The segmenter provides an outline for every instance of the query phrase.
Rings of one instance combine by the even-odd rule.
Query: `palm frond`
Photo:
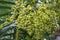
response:
[[[11,7],[4,6],[0,6],[0,9],[11,9]]]
[[[0,3],[5,4],[16,4],[14,2],[4,1],[0,1]]]

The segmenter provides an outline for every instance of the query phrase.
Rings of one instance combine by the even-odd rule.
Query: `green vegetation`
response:
[[[7,30],[13,28],[11,29],[15,30],[13,38],[14,36],[14,39],[12,40],[45,40],[43,39],[50,40],[54,40],[54,39],[56,32],[57,29],[60,28],[59,26],[60,24],[60,7],[59,3],[60,5],[60,0],[46,0],[48,1],[44,0],[39,1],[37,0],[26,0],[28,1],[24,0],[17,0],[14,4],[14,1],[13,3],[12,0],[11,1],[11,2],[3,1],[0,1],[1,3],[5,3],[7,6],[3,5],[5,7],[1,7],[0,5],[0,8],[7,8],[5,9],[4,9],[2,13],[0,12],[1,15],[0,20],[2,19],[4,21],[1,21],[0,26],[0,30],[2,30],[6,27],[8,28],[6,28]],[[0,34],[1,36],[3,32],[1,31],[0,31],[1,32]],[[8,8],[8,5],[7,4],[10,4]],[[12,6],[11,8],[10,6],[11,4]],[[11,26],[9,25],[14,24]],[[10,13],[5,13],[8,12]],[[5,14],[2,14],[3,13]]]

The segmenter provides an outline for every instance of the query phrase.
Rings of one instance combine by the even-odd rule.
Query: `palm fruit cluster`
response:
[[[27,2],[28,1],[22,0],[18,0],[17,2],[16,0],[16,5],[13,5],[12,9],[14,13],[6,22],[1,25],[1,28],[5,25],[9,23],[10,22],[14,22],[15,19],[16,24],[17,22],[16,26],[19,30],[21,27],[22,29],[26,30],[29,35],[30,35],[32,40],[43,40],[46,36],[46,38],[50,36],[48,35],[55,34],[55,30],[57,29],[57,23],[58,19],[57,21],[57,15],[55,11],[51,9],[50,8],[50,4],[44,4],[44,3],[39,5],[37,8],[35,4],[37,3],[37,0],[31,0]],[[19,31],[19,32],[20,32],[21,31]],[[28,40],[29,40],[29,39],[28,38]]]

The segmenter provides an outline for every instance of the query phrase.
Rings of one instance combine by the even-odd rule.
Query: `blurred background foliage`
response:
[[[11,16],[12,9],[11,11],[12,4],[13,5],[15,5],[15,0],[0,0],[0,23],[4,22],[5,20]]]
[[[0,40],[45,40],[43,39],[50,40],[54,40],[55,38],[56,30],[60,28],[60,7],[59,3],[60,5],[60,0],[0,0]]]

